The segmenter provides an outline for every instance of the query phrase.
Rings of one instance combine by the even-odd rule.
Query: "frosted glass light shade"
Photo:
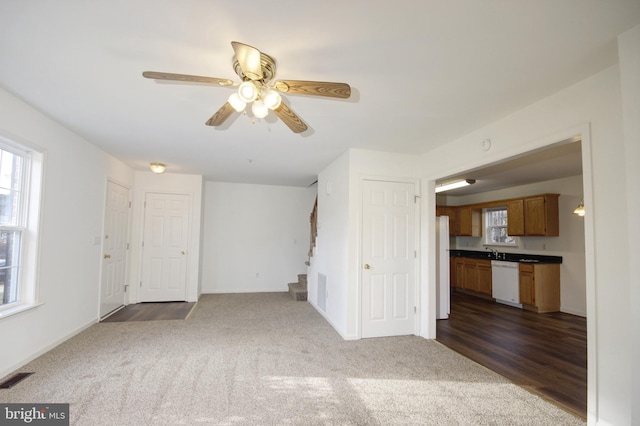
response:
[[[246,106],[246,103],[242,100],[238,94],[239,93],[233,93],[228,99],[228,101],[237,112],[240,112],[244,110]]]
[[[263,118],[267,116],[269,110],[262,100],[257,100],[253,102],[252,107],[252,111],[255,117],[259,118]]]
[[[153,173],[160,174],[164,173],[166,169],[166,165],[162,163],[156,162],[152,162],[154,163],[150,163],[150,168]]]
[[[268,88],[264,88],[261,93],[261,98],[266,107],[273,110],[279,107],[281,103],[281,97],[278,92],[272,89]]]
[[[243,102],[248,103],[253,102],[257,98],[258,94],[257,88],[252,81],[247,81],[239,85],[238,92],[239,97]]]

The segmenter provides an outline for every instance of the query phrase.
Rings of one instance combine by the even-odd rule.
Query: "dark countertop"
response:
[[[450,257],[463,257],[481,259],[529,263],[543,263],[562,264],[562,256],[555,256],[539,255],[519,253],[513,253],[499,252],[497,258],[491,251],[461,250],[450,250]]]

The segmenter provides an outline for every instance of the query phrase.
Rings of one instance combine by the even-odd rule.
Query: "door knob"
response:
[[[104,259],[108,259],[112,257],[111,256],[110,254],[104,254]]]
[[[364,267],[364,269],[371,269],[371,266],[369,264],[365,264]]]

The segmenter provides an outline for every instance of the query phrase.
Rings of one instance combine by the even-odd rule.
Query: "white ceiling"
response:
[[[544,148],[476,169],[468,170],[464,172],[446,177],[436,182],[437,185],[444,184],[459,180],[475,180],[474,184],[446,192],[447,197],[456,197],[496,190],[535,183],[582,175],[582,148],[580,140],[560,141],[549,148]]]
[[[616,35],[640,23],[640,0],[484,0],[324,1],[132,0],[89,1],[83,0],[1,0],[0,5],[0,86],[136,169],[146,170],[150,161],[166,162],[169,172],[202,174],[209,180],[303,186],[313,183],[318,173],[349,147],[421,154],[578,81],[617,62]],[[196,84],[157,83],[140,76],[146,70],[193,74],[238,80],[232,69],[232,40],[252,45],[277,59],[279,78],[347,82],[354,93],[350,100],[288,95],[285,101],[308,125],[309,131],[296,135],[272,116],[252,124],[250,117],[238,115],[217,129],[203,124],[226,100],[233,89]]]

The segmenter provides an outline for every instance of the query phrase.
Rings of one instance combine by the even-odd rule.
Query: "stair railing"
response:
[[[317,215],[318,197],[316,196],[312,211],[310,215],[310,246],[308,255],[310,259],[313,255],[313,250],[315,246],[316,239],[317,233]]]

